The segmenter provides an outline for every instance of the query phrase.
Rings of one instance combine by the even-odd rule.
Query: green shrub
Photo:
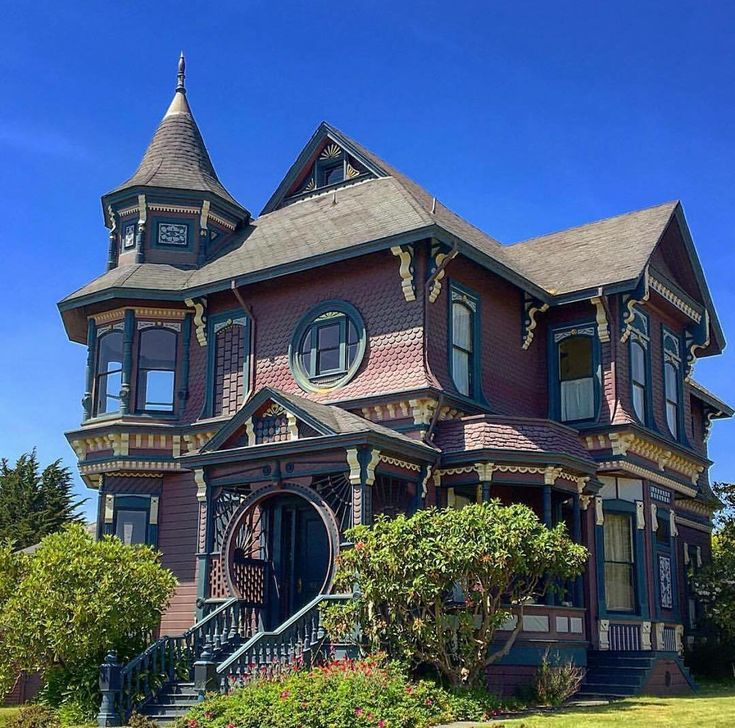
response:
[[[215,695],[193,709],[177,723],[178,728],[297,728],[305,726],[309,728],[421,728],[455,720],[482,720],[493,717],[504,708],[496,697],[481,689],[447,690],[428,680],[410,681],[396,663],[386,663],[380,655],[360,661],[341,660],[307,671],[294,671],[275,678],[258,678],[227,696]]]
[[[711,636],[708,640],[698,639],[693,646],[685,649],[684,656],[685,661],[697,678],[703,678],[715,680],[732,679],[735,675],[735,639],[720,639]]]
[[[6,728],[60,728],[61,724],[59,719],[54,710],[46,706],[40,705],[28,705],[21,708],[17,715],[13,716],[6,724]]]
[[[58,707],[58,715],[61,725],[65,728],[78,728],[85,725],[90,725],[95,715],[86,705],[84,701],[81,701],[72,697]]]
[[[563,663],[559,657],[550,658],[548,649],[544,655],[536,673],[533,685],[533,697],[538,704],[548,706],[557,706],[563,703],[578,691],[584,678],[584,669],[576,666],[570,661]]]
[[[158,728],[157,723],[152,719],[146,716],[143,716],[137,713],[133,713],[127,721],[127,728]]]

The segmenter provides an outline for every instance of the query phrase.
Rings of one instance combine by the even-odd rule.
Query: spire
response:
[[[199,129],[195,121],[186,95],[185,80],[185,58],[182,51],[178,61],[177,84],[173,98],[150,143],[135,173],[122,184],[113,190],[110,194],[134,187],[142,186],[212,193],[241,210],[247,215],[247,211],[234,199],[219,181]]]

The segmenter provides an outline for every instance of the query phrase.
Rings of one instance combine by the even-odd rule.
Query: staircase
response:
[[[244,685],[255,675],[269,676],[277,673],[287,666],[311,664],[326,648],[320,610],[324,604],[350,599],[351,595],[333,595],[319,595],[273,631],[256,631],[257,615],[235,599],[228,600],[183,635],[162,638],[124,666],[106,663],[105,667],[119,670],[120,690],[103,690],[103,700],[98,719],[99,726],[120,724],[106,721],[129,717],[133,711],[152,718],[161,728],[172,725],[209,692],[226,692]]]
[[[679,656],[674,653],[666,653],[647,651],[589,651],[588,656],[588,664],[586,676],[580,690],[575,697],[585,699],[620,699],[641,694],[653,672],[657,662],[663,658],[675,662],[689,686],[695,691],[696,685],[688,670]]]

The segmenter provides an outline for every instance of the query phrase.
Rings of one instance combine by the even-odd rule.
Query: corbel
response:
[[[697,350],[703,350],[709,346],[710,340],[709,312],[705,309],[701,322],[697,326],[692,328],[688,327],[685,333],[685,344],[687,353],[685,367],[685,380],[690,382],[697,357]]]
[[[428,425],[431,423],[433,414],[438,402],[432,399],[413,399],[408,401],[411,407],[411,412],[414,420],[414,424],[419,425]]]
[[[600,287],[596,296],[589,299],[596,310],[596,318],[598,338],[600,342],[610,342],[609,322],[605,299],[603,295],[603,289]]]
[[[623,304],[625,308],[622,319],[622,324],[621,343],[626,343],[632,332],[633,323],[635,319],[635,306],[643,304],[648,301],[650,294],[648,266],[644,269],[644,274],[635,291],[631,294],[623,296]]]
[[[203,347],[207,346],[206,317],[206,312],[207,300],[205,296],[197,299],[185,299],[186,306],[194,310],[194,324],[196,337],[199,345]]]
[[[373,448],[370,457],[366,462],[365,468],[366,478],[365,480],[366,484],[372,486],[375,480],[375,468],[376,468],[380,458],[380,450]]]
[[[595,517],[596,525],[600,526],[604,525],[604,520],[603,499],[597,495],[594,500],[595,500]]]
[[[635,436],[633,433],[627,433],[611,432],[609,435],[613,455],[620,455],[625,456],[628,450],[633,443]]]
[[[474,468],[478,475],[478,479],[482,482],[488,482],[492,480],[495,469],[495,464],[490,462],[484,463],[475,463]]]
[[[413,257],[414,255],[413,246],[409,245],[403,246],[395,246],[391,247],[391,252],[400,259],[399,274],[401,278],[401,286],[404,297],[407,302],[411,302],[416,300],[414,281],[414,272]]]
[[[582,494],[580,497],[580,506],[581,510],[585,511],[588,509],[590,502],[594,497],[586,494]]]
[[[635,501],[636,511],[636,524],[638,529],[641,530],[645,529],[646,525],[645,516],[645,505],[643,501]]]
[[[197,490],[196,497],[199,502],[204,502],[206,499],[206,494],[207,486],[203,468],[198,468],[193,471],[194,473],[194,479],[197,486]]]
[[[678,536],[678,529],[676,523],[676,518],[675,513],[673,509],[669,510],[670,533],[672,537]]]
[[[433,269],[430,277],[427,282],[428,299],[429,303],[434,303],[440,295],[442,286],[442,281],[446,274],[446,267],[458,253],[457,246],[454,247],[446,254],[438,243],[433,243],[431,250],[431,255],[433,263]]]
[[[361,482],[361,467],[358,455],[358,450],[355,448],[346,449],[346,458],[350,471],[348,477],[351,485],[359,485]]]
[[[547,466],[544,471],[544,484],[553,486],[562,473],[562,468],[559,467]]]
[[[536,316],[547,311],[549,307],[549,303],[543,303],[525,291],[523,304],[524,308],[522,327],[522,349],[527,350],[532,343],[537,325]]]
[[[656,503],[651,503],[650,507],[651,515],[651,527],[652,531],[656,531],[658,526],[657,513],[658,509]]]
[[[206,237],[208,230],[208,219],[209,215],[210,205],[211,204],[209,200],[205,200],[202,202],[202,206],[200,214],[200,234],[202,237]]]
[[[147,220],[147,206],[145,194],[138,194],[138,218],[136,240],[136,246],[137,250],[136,255],[136,262],[140,263],[144,262],[144,249],[145,231]]]

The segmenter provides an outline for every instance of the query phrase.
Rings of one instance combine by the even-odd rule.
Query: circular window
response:
[[[311,309],[298,325],[289,350],[289,359],[292,372],[299,386],[306,391],[328,390],[345,384],[354,376],[362,361],[366,346],[365,328],[360,313],[348,303],[329,301]]]

